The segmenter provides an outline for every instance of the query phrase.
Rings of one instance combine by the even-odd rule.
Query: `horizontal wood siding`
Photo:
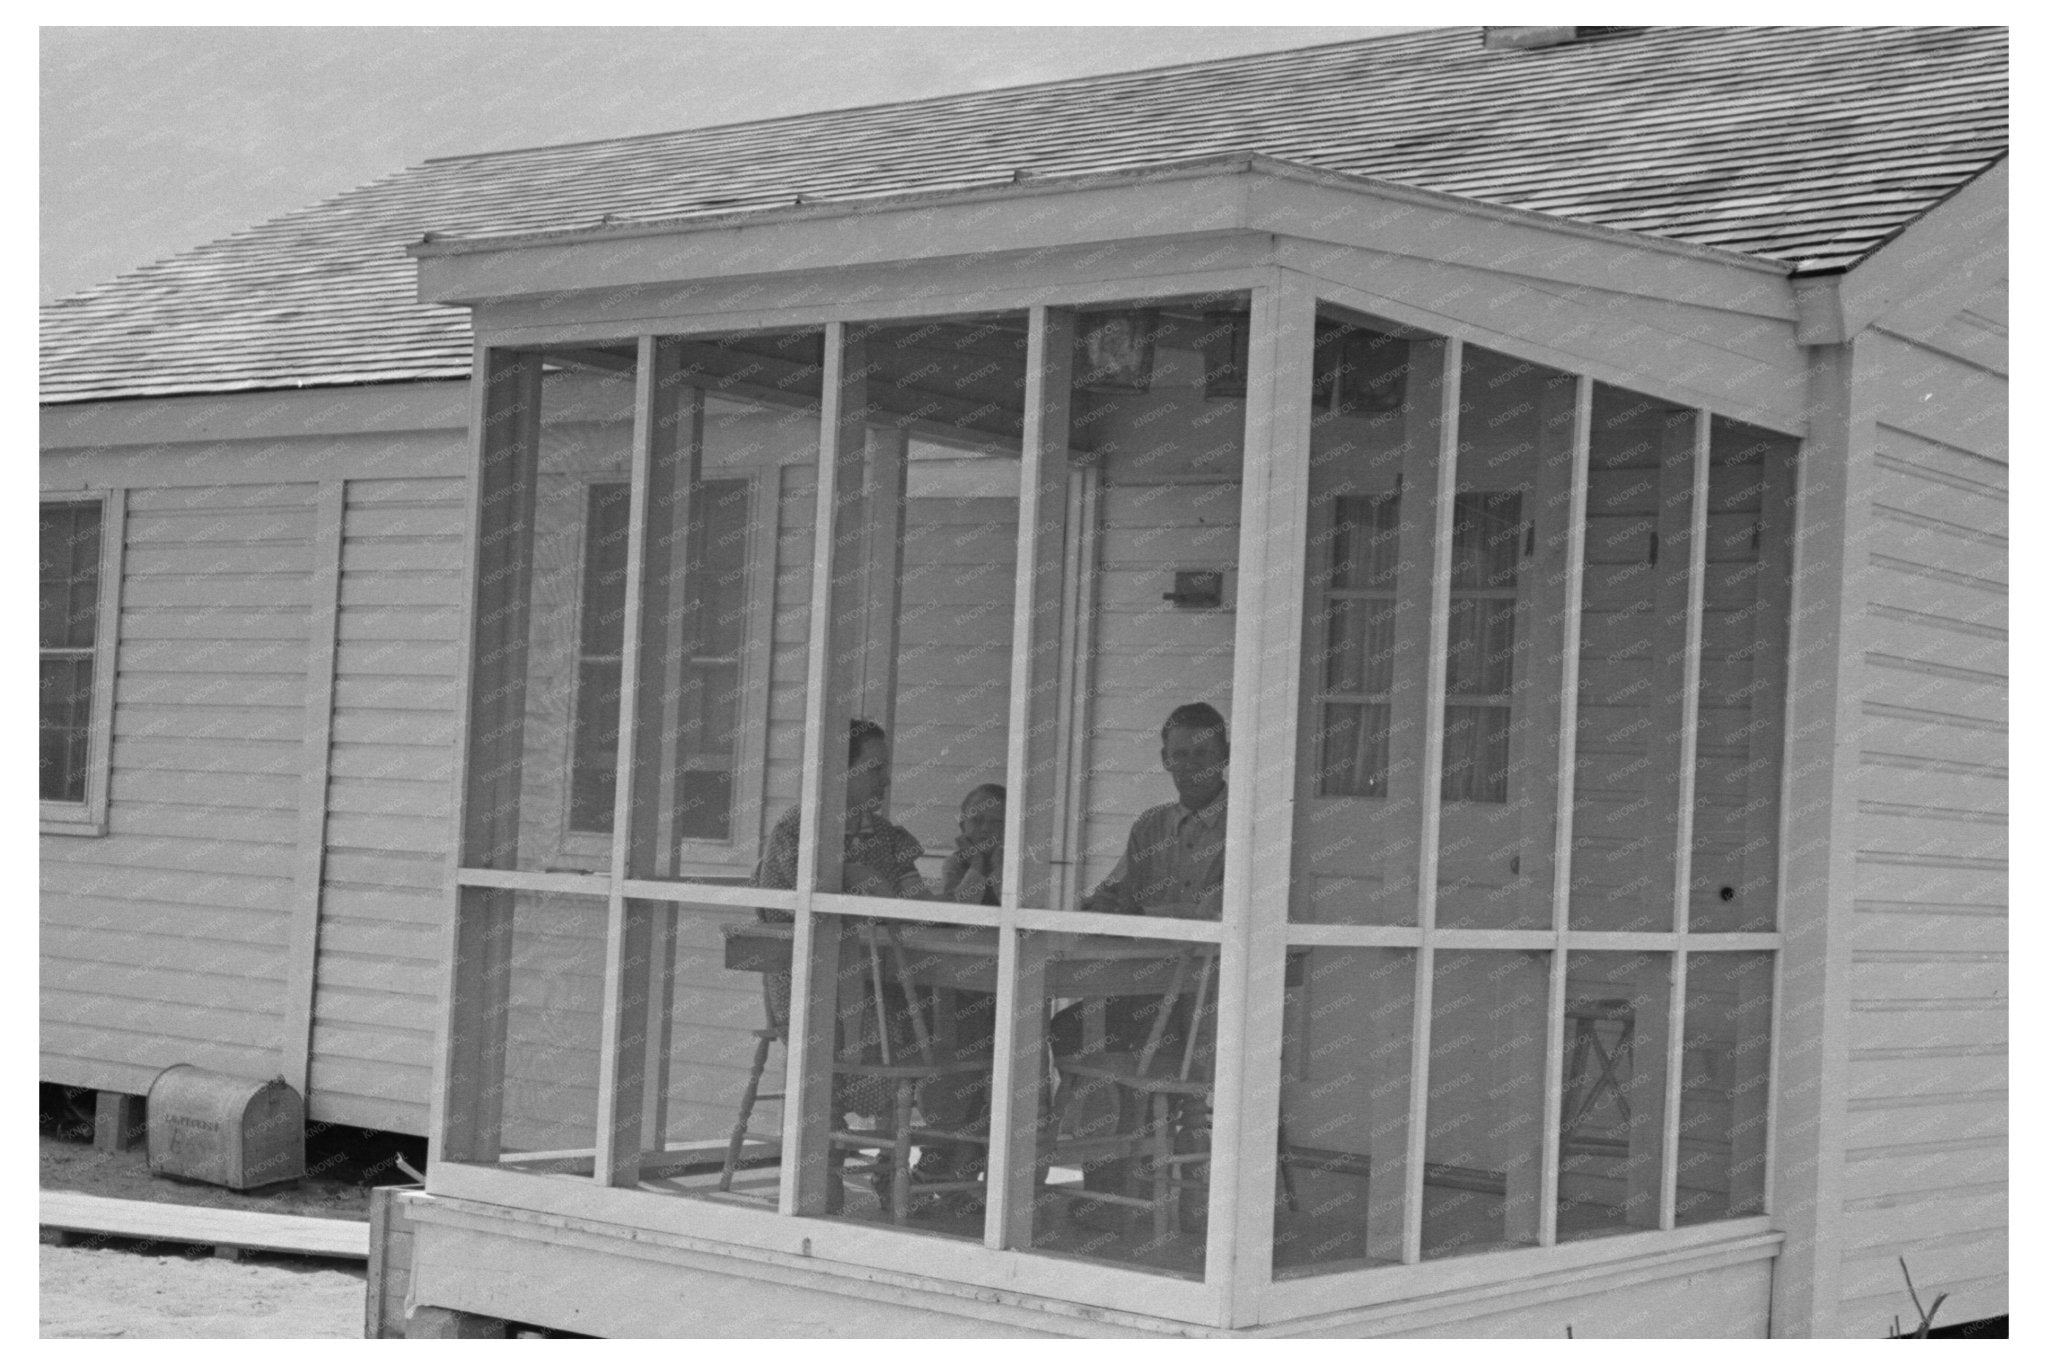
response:
[[[108,833],[102,838],[43,837],[40,844],[41,1076],[49,1081],[139,1093],[164,1066],[188,1062],[253,1078],[274,1074],[279,1067],[297,826],[316,484],[303,481],[169,487],[139,481],[127,491],[126,557],[116,665]],[[61,480],[71,459],[46,456],[42,477]]]
[[[448,908],[442,878],[452,831],[452,777],[463,592],[464,483],[460,477],[351,479],[345,505],[320,930],[309,1081],[309,1118],[423,1134],[435,1041],[441,925]]]
[[[1856,343],[1877,348],[1880,374],[1870,542],[1866,548],[1870,640],[1859,733],[1856,908],[1851,979],[1853,1021],[1843,1208],[1842,1332],[1869,1337],[1913,1321],[1898,1261],[1903,1255],[1923,1300],[1948,1292],[1939,1321],[1953,1323],[2007,1312],[2007,761],[2007,457],[2002,284],[1989,296],[1913,336],[1876,330]]]

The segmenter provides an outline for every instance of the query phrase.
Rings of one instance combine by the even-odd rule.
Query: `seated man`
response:
[[[1227,805],[1226,777],[1229,751],[1226,723],[1213,706],[1198,702],[1179,707],[1170,714],[1162,728],[1161,759],[1179,799],[1144,811],[1133,824],[1124,855],[1109,876],[1082,902],[1082,909],[1104,913],[1169,915],[1219,919]]]
[[[1190,703],[1171,712],[1162,729],[1161,759],[1179,799],[1144,811],[1133,824],[1123,856],[1111,874],[1081,904],[1084,911],[1216,919],[1220,917],[1227,806],[1226,774],[1229,749],[1226,724],[1220,713],[1207,703]],[[1144,1047],[1162,1004],[1160,997],[1114,996],[1105,1001],[1102,1052],[1136,1053]],[[1097,1050],[1084,1047],[1084,1005],[1074,1004],[1056,1013],[1050,1024],[1050,1043],[1056,1062],[1072,1061]],[[1192,995],[1184,993],[1162,1031],[1161,1054],[1175,1056],[1184,1048],[1192,1012]],[[1083,1172],[1088,1189],[1120,1192],[1127,1174],[1124,1161],[1098,1163]]]
[[[842,889],[851,894],[928,899],[931,891],[915,865],[923,850],[914,836],[885,817],[891,781],[889,746],[884,728],[870,720],[854,719],[849,723]],[[797,880],[800,810],[792,806],[772,828],[752,882],[757,888],[794,889]],[[879,1061],[879,1034],[875,1013],[863,986],[861,995],[842,994],[837,1048],[841,1060]],[[914,1031],[908,1020],[909,1002],[900,986],[891,981],[882,992],[882,1013],[892,1050],[908,1049]],[[837,1109],[874,1115],[887,1109],[887,1096],[844,1085],[834,1091]],[[764,977],[769,1012],[775,1020],[788,1020],[792,980],[786,971]],[[757,912],[762,921],[786,923],[795,919],[789,911],[764,908]],[[844,1154],[834,1151],[831,1164],[836,1172]],[[836,1212],[839,1196],[835,1178],[832,1202]]]
[[[891,784],[889,744],[883,727],[867,719],[854,719],[849,725],[842,887],[848,893],[926,899],[931,892],[915,865],[923,850],[914,836],[884,816]],[[793,806],[773,826],[753,881],[758,888],[793,889],[796,883],[801,811]],[[763,910],[762,919],[787,923],[794,918],[788,912]]]

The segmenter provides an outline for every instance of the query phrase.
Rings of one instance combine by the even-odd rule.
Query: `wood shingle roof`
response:
[[[1846,269],[1999,159],[2007,147],[2006,31],[1986,28],[1648,28],[1536,50],[1488,51],[1470,28],[1430,30],[1319,47],[651,136],[434,160],[51,304],[42,314],[42,398],[48,402],[460,377],[470,368],[467,312],[418,302],[408,246],[430,231],[464,236],[729,215],[755,209],[849,201],[1131,170],[1202,156],[1244,152],[1764,259],[1799,274]]]

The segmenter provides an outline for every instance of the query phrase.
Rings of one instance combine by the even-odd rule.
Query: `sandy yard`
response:
[[[73,1338],[361,1338],[365,1304],[365,1269],[362,1263],[254,1254],[239,1262],[216,1258],[209,1247],[117,1241],[106,1245],[40,1246],[40,1335]],[[151,1176],[142,1149],[103,1154],[78,1138],[54,1136],[46,1127],[40,1142],[41,1186],[109,1197],[367,1221],[368,1199],[361,1162],[334,1163],[298,1184],[248,1194]],[[309,1170],[324,1165],[309,1150]]]
[[[238,1263],[215,1258],[210,1251],[149,1253],[123,1249],[40,1245],[40,1336],[73,1338],[360,1338],[363,1330],[365,1284],[362,1268],[342,1268],[342,1263],[258,1258]]]

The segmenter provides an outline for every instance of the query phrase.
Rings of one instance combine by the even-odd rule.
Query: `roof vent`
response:
[[[1630,30],[1639,26],[1485,26],[1482,31],[1484,49],[1491,50],[1535,49],[1558,46],[1593,37]]]

